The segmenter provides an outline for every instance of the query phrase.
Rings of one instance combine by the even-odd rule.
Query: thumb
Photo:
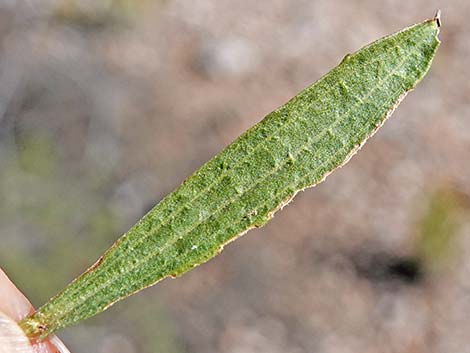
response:
[[[33,349],[28,339],[18,325],[11,319],[2,312],[0,312],[0,353],[34,353]]]
[[[57,337],[53,335],[42,342],[36,342],[32,345],[16,322],[20,320],[33,311],[33,307],[24,295],[21,293],[0,268],[0,353],[45,353],[58,352],[69,353],[69,351]]]

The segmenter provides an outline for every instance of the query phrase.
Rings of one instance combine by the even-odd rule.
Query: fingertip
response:
[[[20,320],[32,312],[33,308],[31,304],[28,300],[16,287],[0,267],[0,310],[9,317],[16,321]]]
[[[31,343],[29,339],[15,321],[19,321],[29,314],[34,310],[28,299],[20,292],[0,267],[0,353],[9,353],[13,352],[18,353],[71,353],[55,335],[42,342],[35,342]]]
[[[30,343],[29,339],[25,336],[23,332],[17,324],[11,319],[7,315],[0,311],[0,353],[35,353]]]

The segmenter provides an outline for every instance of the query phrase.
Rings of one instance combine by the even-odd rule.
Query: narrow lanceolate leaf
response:
[[[168,276],[178,276],[217,255],[226,244],[252,228],[264,225],[276,211],[288,203],[298,191],[317,184],[335,169],[343,165],[384,122],[408,91],[414,88],[428,70],[438,45],[439,18],[435,18],[413,26],[377,41],[351,55],[347,55],[338,66],[243,134],[219,154],[194,173],[178,188],[159,203],[108,250],[92,267],[36,312],[21,322],[21,327],[30,337],[43,338],[60,328],[67,326],[99,313],[114,303]]]

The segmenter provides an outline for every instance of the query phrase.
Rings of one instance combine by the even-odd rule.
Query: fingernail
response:
[[[70,352],[65,346],[62,342],[57,336],[54,335],[49,338],[50,343],[57,349],[59,353],[70,353]],[[0,352],[1,353],[1,350]]]
[[[28,339],[18,325],[12,320],[0,311],[0,353],[33,353],[33,349]]]

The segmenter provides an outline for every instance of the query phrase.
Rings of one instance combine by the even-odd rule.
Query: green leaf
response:
[[[164,278],[178,276],[217,255],[225,245],[254,227],[261,227],[299,191],[323,181],[327,175],[344,164],[387,119],[402,99],[422,78],[428,70],[438,46],[439,18],[434,18],[379,40],[344,58],[342,62],[319,80],[302,91],[288,102],[271,113],[243,134],[214,158],[205,164],[158,204],[110,248],[94,265],[56,296],[20,324],[28,336],[43,338],[60,328],[67,326],[99,313],[114,303]]]

